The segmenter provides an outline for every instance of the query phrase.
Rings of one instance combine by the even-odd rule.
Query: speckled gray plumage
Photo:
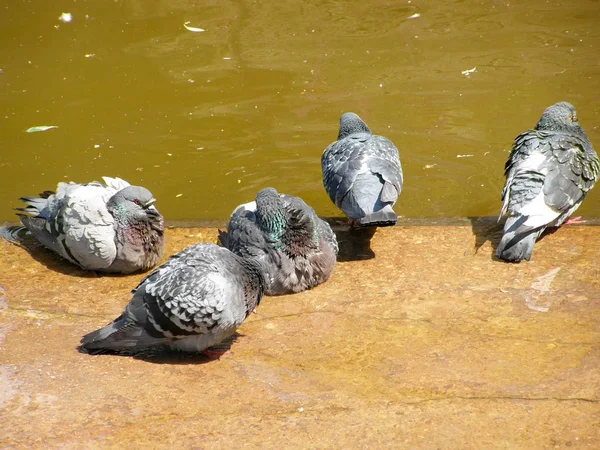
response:
[[[401,192],[403,180],[402,170],[398,150],[390,140],[382,136],[373,135],[367,125],[355,113],[346,113],[341,116],[338,140],[330,144],[322,154],[321,162],[324,187],[330,198],[350,219],[357,221],[359,226],[392,225],[396,223],[397,217],[392,208]]]
[[[242,257],[261,261],[266,269],[267,295],[282,295],[309,289],[327,280],[331,274],[335,265],[338,248],[336,237],[328,224],[317,216],[313,209],[300,198],[287,195],[279,195],[274,188],[265,188],[258,193],[255,202],[239,206],[233,213],[229,222],[227,232],[220,232],[221,244]]]
[[[594,186],[600,171],[600,162],[584,130],[579,126],[575,109],[570,103],[561,102],[547,108],[534,128],[517,136],[505,167],[506,182],[502,191],[503,204],[500,215],[509,214],[504,227],[503,237],[495,253],[496,257],[509,261],[529,260],[536,240],[547,226],[560,226],[580,205],[590,189]]]
[[[147,189],[139,186],[131,186],[126,181],[116,178],[103,177],[106,184],[95,182],[84,184],[59,182],[56,193],[47,190],[38,197],[24,197],[20,199],[28,205],[23,208],[17,208],[19,216],[24,226],[45,246],[69,261],[85,269],[117,273],[130,273],[140,270],[147,270],[156,264],[164,252],[164,220],[153,205],[155,200]]]
[[[190,246],[171,258],[144,278],[133,292],[133,297],[121,316],[107,326],[83,337],[81,341],[82,348],[91,353],[100,353],[108,351],[135,351],[155,346],[168,345],[174,349],[193,352],[200,352],[222,341],[232,335],[259,303],[264,293],[265,282],[262,270],[256,261],[243,259],[226,249],[213,244],[203,243]]]

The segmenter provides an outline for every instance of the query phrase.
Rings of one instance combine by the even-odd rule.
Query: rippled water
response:
[[[0,118],[0,220],[14,220],[12,207],[18,206],[17,197],[54,188],[58,180],[90,181],[106,174],[147,186],[159,200],[157,206],[169,220],[226,218],[235,205],[253,198],[259,188],[270,185],[284,192],[301,196],[323,215],[341,215],[330,202],[321,185],[320,154],[336,138],[339,115],[346,110],[360,114],[374,132],[389,137],[399,147],[406,183],[395,211],[404,216],[497,215],[507,152],[515,135],[535,124],[545,106],[564,99],[577,106],[581,123],[596,146],[600,148],[599,113],[600,4],[593,0],[574,2],[391,2],[291,1],[285,2],[211,1],[148,1],[5,2],[0,11],[0,76],[2,111]],[[585,215],[600,215],[600,188],[591,192],[579,212]],[[38,125],[57,125],[56,129],[29,134],[24,131]],[[72,22],[64,23],[58,19],[62,12],[72,13]],[[206,32],[191,32],[184,27],[185,22]],[[467,76],[462,71],[477,68]]]

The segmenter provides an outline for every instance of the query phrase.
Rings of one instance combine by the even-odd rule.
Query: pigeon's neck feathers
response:
[[[340,126],[338,136],[338,140],[344,139],[346,137],[356,133],[363,133],[372,134],[371,131],[366,124],[359,116],[353,113],[344,113],[340,119]]]
[[[319,238],[318,229],[313,217],[307,211],[300,209],[291,211],[286,230],[282,238],[286,253],[293,257],[305,256],[319,250]]]
[[[261,190],[256,198],[256,216],[259,227],[267,236],[270,241],[275,242],[279,242],[286,228],[286,211],[282,200],[277,192],[271,188]]]

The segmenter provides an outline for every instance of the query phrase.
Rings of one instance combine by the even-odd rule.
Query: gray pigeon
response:
[[[504,233],[495,253],[496,257],[507,261],[516,262],[530,259],[536,239],[549,226],[559,227],[579,207],[589,190],[595,185],[600,169],[600,162],[584,130],[579,126],[575,109],[570,103],[561,102],[547,108],[533,130],[529,130],[516,137],[511,153],[505,166],[506,182],[502,191],[503,204],[498,221],[507,212],[508,217],[504,227]]]
[[[261,261],[266,269],[267,295],[280,295],[298,292],[311,288],[327,280],[333,271],[338,251],[337,239],[330,226],[316,215],[315,211],[300,198],[286,195],[280,195],[274,188],[265,188],[258,193],[255,201],[237,207],[231,216],[227,232],[220,231],[219,237],[221,244],[236,254],[248,259],[255,259]]]
[[[146,348],[167,346],[173,349],[189,352],[201,352],[231,336],[258,304],[263,296],[265,285],[264,275],[258,262],[241,258],[226,249],[213,244],[199,243],[188,247],[146,276],[132,292],[133,296],[121,315],[107,326],[84,336],[81,340],[82,349],[90,353],[121,352],[135,352]]]
[[[163,218],[152,204],[156,201],[146,188],[131,185],[122,179],[102,177],[106,185],[96,182],[85,184],[59,182],[56,193],[47,190],[38,197],[24,197],[20,199],[28,205],[23,208],[17,208],[19,216],[24,226],[45,246],[71,262],[89,270],[127,274],[140,270],[146,270],[156,265],[164,251],[164,223]]]
[[[333,203],[347,215],[353,225],[366,226],[385,226],[394,225],[397,221],[397,217],[392,208],[401,192],[403,180],[402,170],[398,151],[391,141],[382,136],[373,135],[367,125],[355,113],[346,113],[341,116],[338,140],[330,144],[322,154],[321,162],[324,187]]]

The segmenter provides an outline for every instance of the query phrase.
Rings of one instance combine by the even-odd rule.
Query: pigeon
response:
[[[260,302],[265,288],[263,269],[257,261],[243,259],[226,249],[210,243],[200,243],[188,247],[151,272],[132,292],[132,298],[120,316],[108,325],[81,338],[81,349],[91,354],[104,353],[132,353],[151,348],[167,348],[189,352],[202,352],[230,337]]]
[[[558,227],[563,224],[580,205],[588,192],[594,186],[600,171],[600,162],[586,134],[578,123],[575,107],[566,102],[559,102],[547,108],[533,130],[529,130],[517,136],[505,167],[506,181],[501,195],[503,203],[499,218],[508,213],[501,241],[496,250],[495,256],[500,259],[511,262],[530,260],[536,240],[548,226]]]
[[[49,190],[41,193],[39,197],[24,197],[19,199],[28,205],[23,208],[16,208],[22,223],[38,241],[67,260],[85,269],[97,271],[127,274],[141,270],[146,270],[156,265],[164,251],[164,220],[153,204],[155,200],[150,192],[143,187],[133,186],[119,178],[102,177],[105,183],[93,182],[85,184],[59,182],[56,193]]]
[[[338,246],[336,237],[328,223],[319,218],[313,209],[298,197],[280,194],[273,188],[264,188],[256,196],[256,201],[238,206],[232,214],[226,232],[219,230],[219,240],[222,245],[241,257],[261,261],[266,269],[267,295],[273,296],[300,292],[315,287],[329,278],[335,265],[338,252]]]
[[[322,154],[321,162],[324,187],[330,198],[348,217],[352,225],[365,226],[389,226],[397,224],[397,216],[392,208],[397,200],[402,188],[403,178],[398,150],[390,140],[382,136],[373,135],[368,127],[358,115],[349,112],[341,115],[338,139],[327,147]]]

